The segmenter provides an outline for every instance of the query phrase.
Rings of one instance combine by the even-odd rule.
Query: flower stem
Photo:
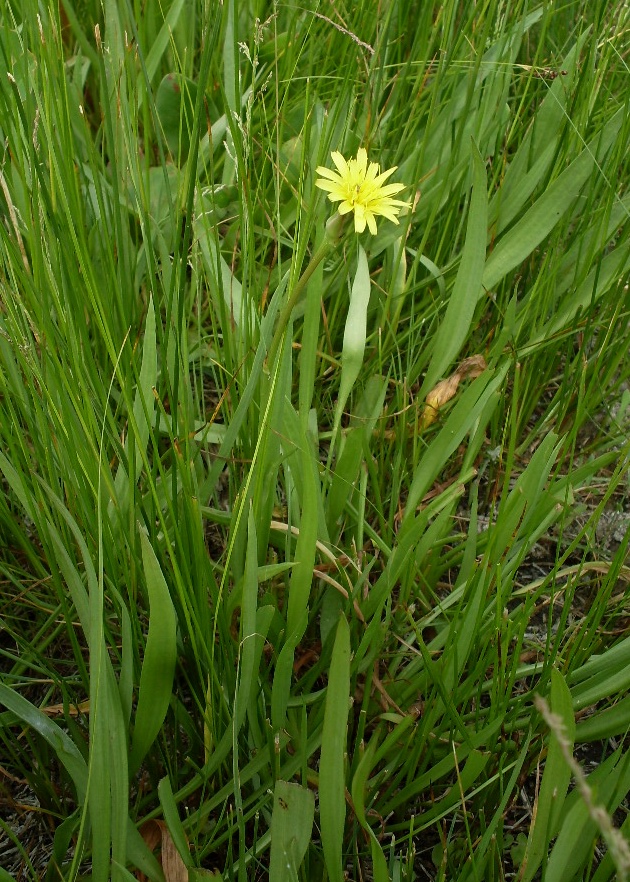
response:
[[[282,340],[293,310],[316,269],[340,238],[343,228],[343,219],[337,213],[329,221],[326,226],[326,234],[321,244],[314,254],[306,268],[298,280],[282,310],[268,351],[267,360],[267,365],[272,366],[275,362]]]

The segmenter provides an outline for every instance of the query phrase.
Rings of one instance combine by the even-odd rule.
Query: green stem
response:
[[[343,218],[335,214],[326,225],[326,234],[322,242],[297,282],[282,310],[270,345],[267,357],[267,365],[272,366],[275,362],[284,333],[287,327],[293,310],[316,269],[340,238],[343,227]]]

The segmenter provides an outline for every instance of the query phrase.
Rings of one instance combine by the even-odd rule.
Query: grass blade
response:
[[[476,304],[482,292],[482,278],[484,270],[488,217],[488,206],[486,173],[484,163],[473,140],[472,145],[472,170],[473,182],[466,237],[459,269],[444,318],[435,337],[431,362],[418,396],[422,398],[434,385],[458,354],[469,335]]]
[[[314,796],[311,791],[297,784],[278,779],[274,789],[274,800],[271,824],[271,840],[269,878],[272,882],[292,882],[299,878],[299,870],[310,841],[314,815]]]
[[[59,760],[68,771],[76,787],[79,803],[84,803],[87,789],[87,766],[79,750],[67,734],[52,720],[17,692],[0,682],[0,702],[20,720],[40,734],[53,748]]]
[[[159,732],[169,706],[176,661],[176,616],[170,593],[155,553],[144,530],[140,529],[140,534],[150,613],[149,626],[141,675],[130,762],[131,771],[136,771]]]
[[[347,726],[350,696],[350,636],[348,624],[345,617],[341,616],[337,628],[329,672],[319,768],[319,788],[320,820],[324,856],[329,879],[333,882],[343,882],[343,846],[346,813],[345,800],[345,758],[347,746]]]
[[[501,280],[527,258],[575,203],[588,179],[595,172],[613,143],[625,119],[624,110],[620,109],[606,124],[602,131],[586,145],[581,153],[548,187],[543,194],[517,223],[500,239],[488,258],[481,283],[486,290],[492,291]]]
[[[520,879],[524,882],[531,882],[549,849],[549,843],[557,834],[562,818],[562,811],[571,777],[570,770],[565,761],[556,736],[552,731],[541,784],[537,798],[533,825],[530,829],[525,855],[521,869]],[[554,669],[551,676],[551,709],[563,722],[571,750],[575,733],[575,720],[570,692],[561,674]]]

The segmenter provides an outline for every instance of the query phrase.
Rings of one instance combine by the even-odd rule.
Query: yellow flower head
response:
[[[346,160],[339,152],[331,152],[332,159],[338,171],[336,172],[325,167],[317,167],[316,172],[323,177],[316,181],[316,187],[329,192],[329,201],[340,202],[338,213],[343,215],[353,211],[355,228],[356,233],[362,233],[367,225],[373,236],[377,233],[375,215],[381,215],[398,224],[397,216],[403,207],[408,207],[411,203],[391,197],[405,188],[403,184],[383,184],[396,171],[396,166],[380,174],[379,164],[373,162],[368,164],[367,153],[364,148],[360,148],[355,159]]]

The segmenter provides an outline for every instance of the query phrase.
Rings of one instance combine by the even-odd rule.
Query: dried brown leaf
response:
[[[460,382],[464,379],[473,379],[479,376],[487,367],[485,359],[479,354],[465,359],[461,362],[456,371],[448,378],[439,382],[426,396],[424,408],[419,421],[420,430],[424,430],[434,422],[441,407],[455,396]]]
[[[169,831],[164,821],[156,820],[150,820],[143,825],[140,831],[143,839],[152,852],[159,846],[161,851],[160,858],[166,882],[188,882],[188,870],[175,846]],[[148,882],[144,874],[138,873],[139,882]]]

